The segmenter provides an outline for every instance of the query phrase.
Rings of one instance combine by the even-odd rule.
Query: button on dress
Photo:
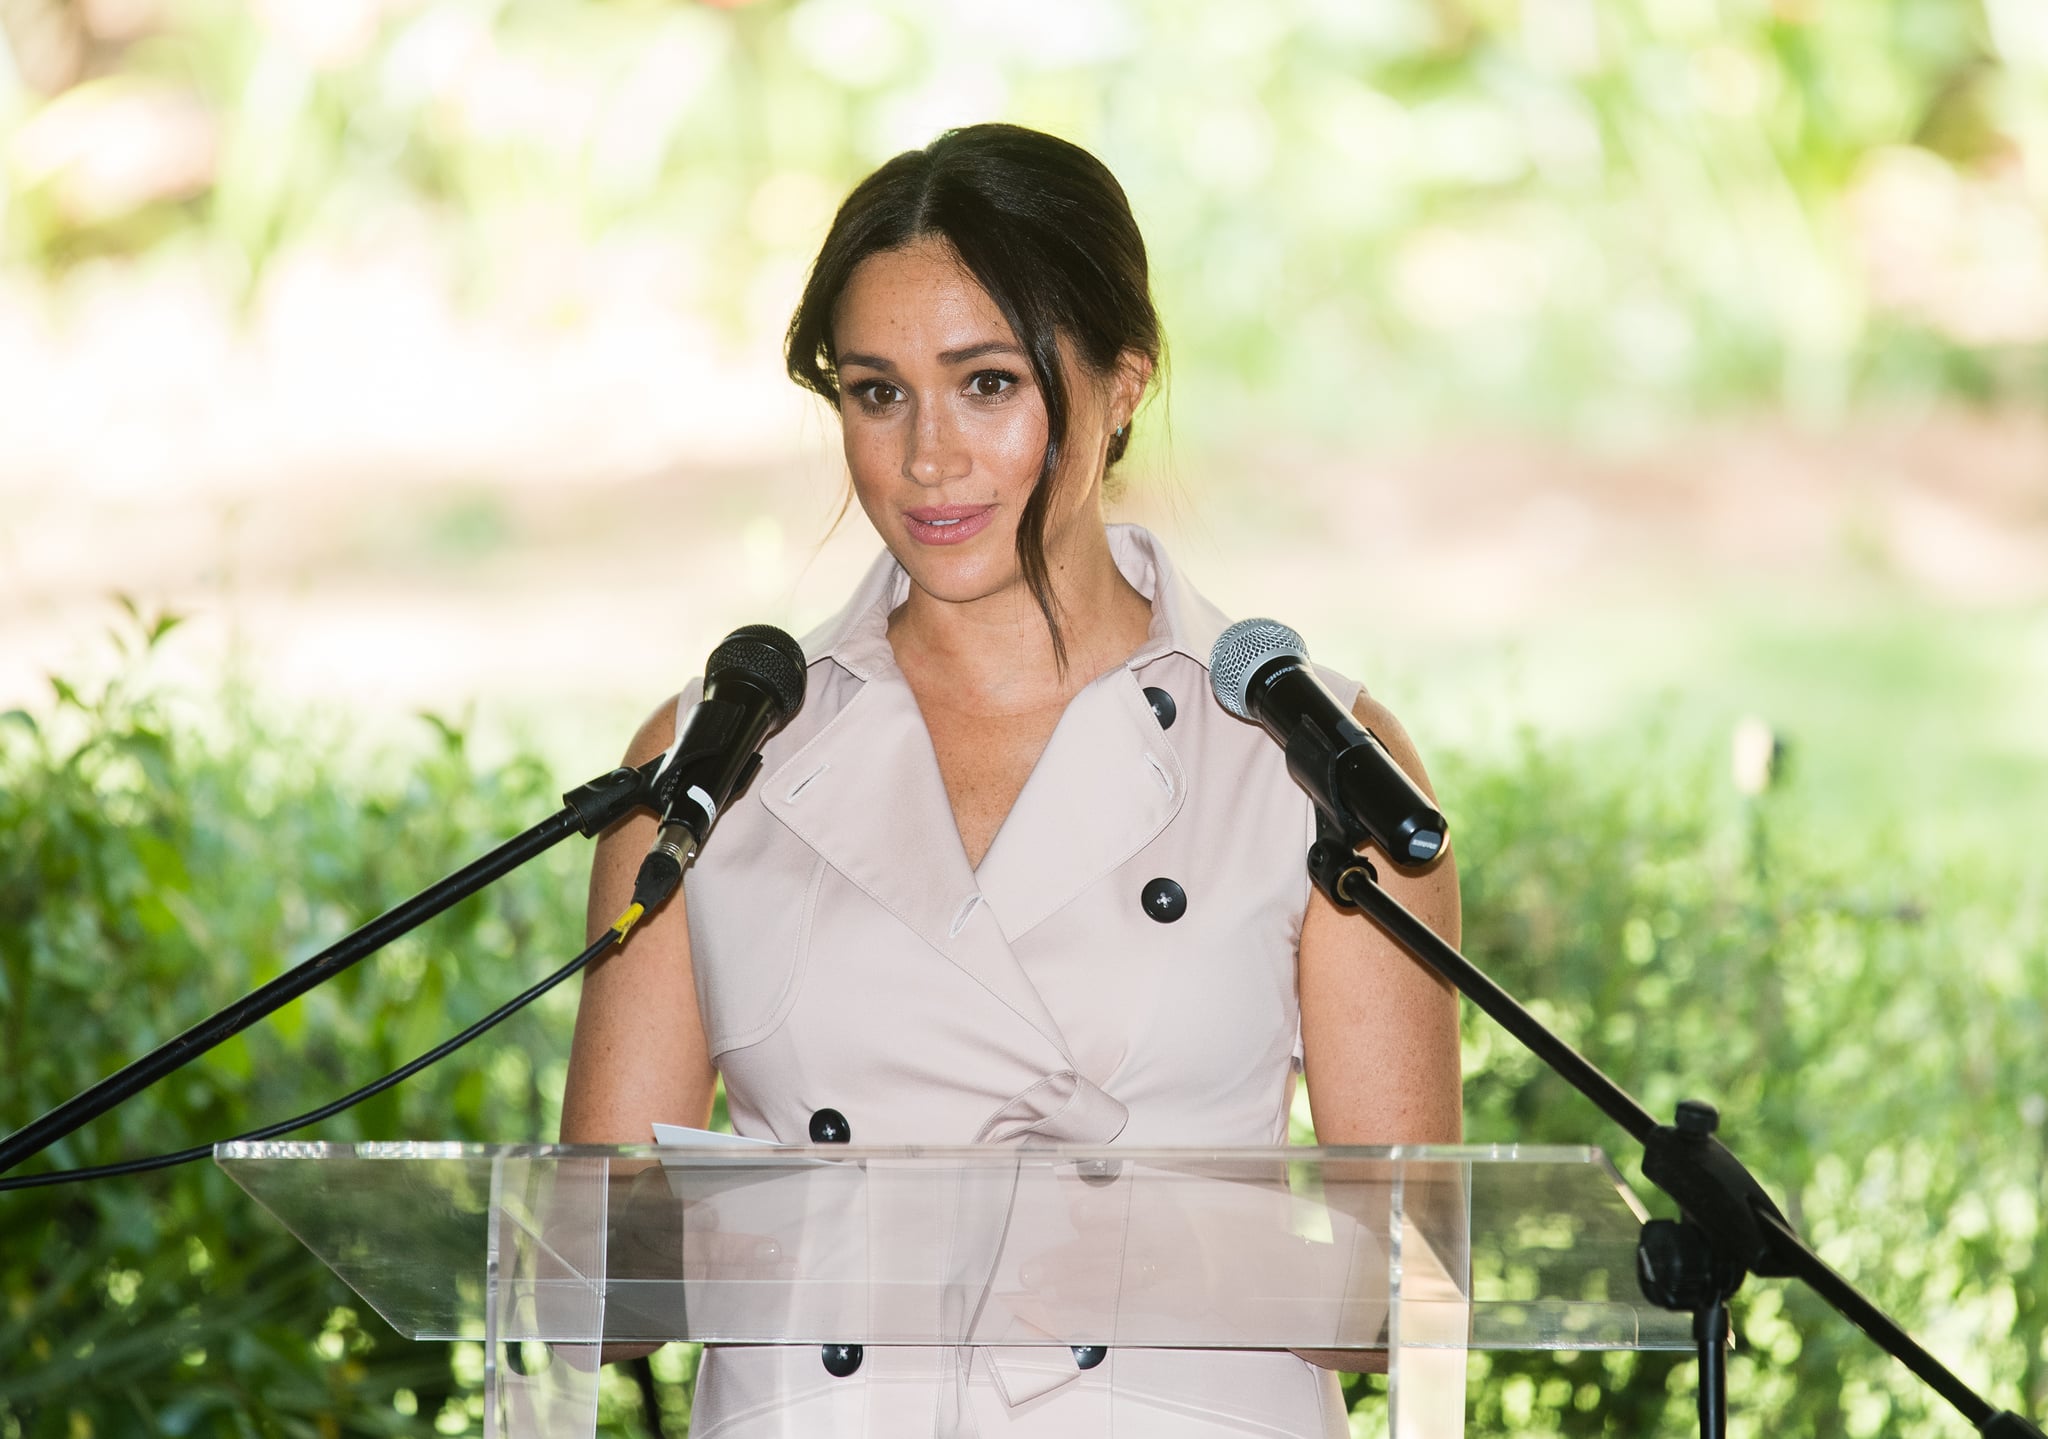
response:
[[[842,613],[805,639],[808,691],[802,711],[765,745],[761,772],[726,812],[685,884],[701,1015],[737,1133],[784,1143],[810,1143],[817,1114],[830,1111],[869,1145],[1045,1142],[1142,1146],[1257,1146],[1284,1143],[1298,1056],[1296,953],[1309,890],[1304,857],[1314,831],[1311,808],[1270,737],[1213,701],[1205,662],[1227,618],[1184,584],[1149,532],[1118,524],[1108,534],[1119,570],[1153,605],[1149,636],[1135,655],[1076,694],[979,867],[968,865],[921,713],[887,643],[887,618],[909,592],[902,568],[882,555]],[[1110,1347],[1084,1368],[1069,1347],[956,1350],[868,1345],[857,1368],[834,1375],[814,1345],[708,1347],[696,1385],[692,1439],[1046,1437],[1338,1436],[1348,1432],[1336,1377],[1282,1351],[1173,1351]],[[1359,687],[1325,672],[1334,693],[1347,704]],[[1175,696],[1169,733],[1153,696]],[[1149,915],[1140,898],[1173,890]]]

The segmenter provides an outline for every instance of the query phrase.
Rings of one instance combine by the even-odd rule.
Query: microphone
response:
[[[800,645],[782,630],[766,625],[748,625],[734,631],[715,648],[706,663],[703,695],[680,724],[677,739],[650,783],[652,803],[662,816],[657,838],[636,877],[632,903],[645,912],[666,900],[706,841],[721,809],[749,783],[760,764],[759,746],[798,712],[805,693],[806,661]]]
[[[1212,689],[1218,702],[1235,717],[1258,722],[1285,748],[1289,773],[1303,786],[1318,809],[1353,846],[1369,838],[1398,863],[1417,867],[1435,858],[1444,847],[1448,823],[1369,731],[1339,702],[1310,667],[1305,643],[1297,632],[1271,619],[1255,618],[1234,623],[1216,640],[1210,659]]]

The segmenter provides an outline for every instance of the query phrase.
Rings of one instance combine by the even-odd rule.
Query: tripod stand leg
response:
[[[1729,1328],[1727,1298],[1717,1294],[1694,1312],[1694,1331],[1698,1355],[1698,1410],[1701,1439],[1725,1439],[1727,1410],[1726,1399],[1726,1357]]]

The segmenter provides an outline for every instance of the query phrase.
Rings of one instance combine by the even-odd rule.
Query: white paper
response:
[[[656,1122],[652,1127],[655,1143],[660,1146],[694,1148],[778,1147],[774,1142],[725,1133]]]

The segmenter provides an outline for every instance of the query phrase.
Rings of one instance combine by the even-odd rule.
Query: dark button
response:
[[[1143,692],[1162,730],[1171,728],[1177,716],[1177,707],[1171,695],[1165,689],[1154,687],[1146,687]]]
[[[1156,921],[1166,924],[1177,920],[1186,912],[1187,902],[1185,892],[1180,884],[1169,878],[1153,878],[1142,890],[1142,903],[1145,913]]]
[[[1105,1346],[1095,1345],[1079,1345],[1071,1347],[1077,1368],[1083,1370],[1092,1369],[1101,1363],[1106,1356],[1107,1351]]]
[[[850,1142],[851,1133],[849,1124],[841,1113],[831,1108],[821,1108],[813,1113],[809,1121],[809,1136],[812,1142],[819,1144],[842,1144]]]
[[[1120,1174],[1120,1162],[1113,1160],[1089,1160],[1076,1163],[1077,1173],[1082,1182],[1094,1186],[1106,1186],[1114,1183]]]
[[[834,1377],[848,1377],[859,1369],[865,1356],[862,1345],[828,1343],[821,1346],[821,1357],[824,1369]]]

